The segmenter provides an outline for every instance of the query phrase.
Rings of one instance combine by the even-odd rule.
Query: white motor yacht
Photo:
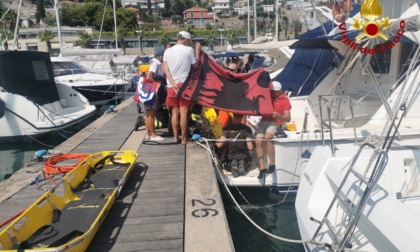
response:
[[[69,86],[82,94],[89,100],[91,104],[99,106],[108,104],[108,103],[122,100],[125,96],[125,92],[131,83],[121,76],[115,76],[112,74],[90,72],[75,61],[69,58],[61,57],[50,57],[54,67],[54,75],[57,83],[60,83]]]
[[[53,67],[48,53],[32,51],[0,51],[0,58],[0,142],[30,141],[34,137],[51,132],[61,130],[74,124],[86,119],[96,113],[96,107],[90,104],[86,98],[77,91],[66,85],[54,81]]]

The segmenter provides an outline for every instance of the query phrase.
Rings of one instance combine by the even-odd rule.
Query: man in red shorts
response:
[[[177,97],[177,95],[179,88],[184,82],[187,79],[191,66],[196,67],[197,65],[199,54],[202,48],[200,43],[196,43],[195,50],[195,54],[193,48],[188,45],[191,43],[191,35],[185,31],[180,31],[177,36],[177,44],[166,50],[163,57],[163,70],[167,78],[167,91],[166,106],[170,108],[172,113],[171,118],[172,128],[174,136],[174,142],[179,142],[178,126],[181,126],[181,144],[187,144],[188,114],[188,108],[191,104],[191,102]]]

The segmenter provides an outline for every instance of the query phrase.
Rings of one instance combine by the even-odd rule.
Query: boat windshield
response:
[[[88,71],[86,69],[75,62],[67,61],[62,61],[58,62],[52,62],[54,69],[54,76],[61,76],[65,75],[80,74],[85,73]]]

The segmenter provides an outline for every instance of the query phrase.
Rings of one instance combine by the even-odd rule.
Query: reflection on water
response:
[[[267,231],[277,236],[289,239],[300,240],[300,236],[294,207],[296,194],[289,194],[285,199],[285,194],[278,195],[271,193],[269,187],[264,188],[240,188],[240,193],[234,188],[230,188],[235,198],[252,220]],[[240,212],[224,190],[224,187],[219,185],[221,189],[222,197],[229,224],[231,234],[236,251],[281,251],[285,252],[289,251],[297,252],[304,251],[302,244],[290,243],[281,241],[274,239],[263,233],[251,224]]]
[[[65,130],[54,132],[40,138],[33,139],[33,142],[7,143],[0,143],[0,181],[4,180],[8,178],[15,172],[26,165],[33,158],[36,151],[43,149],[52,149],[76,133],[84,127],[93,121],[97,119],[100,114],[95,115],[97,116],[93,116],[80,123],[73,126]]]

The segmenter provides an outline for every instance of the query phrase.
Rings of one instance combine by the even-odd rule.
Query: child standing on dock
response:
[[[150,81],[145,78],[147,77],[140,77],[134,98],[143,104],[146,112],[145,117],[146,136],[145,137],[146,140],[157,141],[162,141],[165,139],[162,137],[157,135],[155,129],[155,125],[154,125],[157,106],[158,106],[158,91],[160,83],[156,81]],[[140,72],[145,73],[149,72],[149,65],[140,65],[139,68]]]

